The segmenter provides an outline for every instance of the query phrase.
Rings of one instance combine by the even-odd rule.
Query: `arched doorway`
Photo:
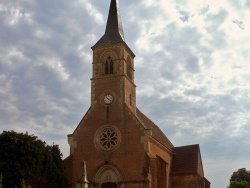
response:
[[[94,180],[93,182],[96,183],[98,188],[122,188],[123,186],[122,181],[123,183],[123,179],[119,170],[113,166],[111,165],[105,165],[98,169],[95,175]]]
[[[116,183],[106,182],[108,183],[103,183],[101,186],[101,188],[118,188],[117,184]]]

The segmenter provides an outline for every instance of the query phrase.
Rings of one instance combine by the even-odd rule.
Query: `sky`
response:
[[[135,62],[135,82],[137,86],[137,107],[154,122],[158,125],[175,146],[199,144],[201,151],[204,172],[206,177],[211,183],[211,188],[226,188],[232,173],[240,168],[246,168],[250,171],[250,137],[250,4],[250,0],[219,0],[215,1],[205,0],[136,0],[119,0],[119,4],[126,42],[136,55]],[[72,133],[90,106],[90,79],[92,75],[92,52],[91,47],[104,35],[110,0],[76,0],[72,1],[64,0],[0,0],[0,132],[12,130],[36,135],[40,139],[45,141],[49,144],[58,144],[65,158],[69,155],[69,146],[67,142],[67,135]]]

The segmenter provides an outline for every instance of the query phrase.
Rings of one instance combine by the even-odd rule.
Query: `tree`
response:
[[[0,136],[0,172],[3,176],[2,183],[3,187],[13,188],[18,187],[45,187],[52,188],[63,187],[61,188],[67,187],[66,174],[64,168],[62,159],[62,155],[59,149],[58,145],[54,145],[50,146],[44,142],[40,140],[35,136],[22,133],[17,133],[13,131],[8,132],[4,131]]]
[[[250,188],[250,171],[247,171],[246,168],[242,168],[240,169],[235,172],[234,171],[230,179],[230,184],[228,188]]]
[[[3,188],[2,181],[3,177],[1,173],[0,175],[0,188]]]
[[[229,188],[250,188],[250,183],[246,181],[230,181],[230,185]]]

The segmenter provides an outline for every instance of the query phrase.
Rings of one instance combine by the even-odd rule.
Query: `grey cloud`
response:
[[[236,24],[240,29],[244,29],[244,23],[242,21],[236,20],[231,21]]]
[[[245,2],[245,6],[248,8],[250,8],[250,1],[248,0]]]
[[[89,32],[93,32],[91,26],[89,30],[85,30],[83,25],[81,29],[74,27],[70,27],[73,21],[88,23],[91,24],[91,20],[88,15],[78,9],[75,13],[72,8],[70,13],[67,1],[60,2],[60,6],[55,6],[57,2],[39,2],[31,4],[14,5],[27,13],[32,13],[32,21],[31,23],[20,20],[16,25],[12,26],[7,25],[4,19],[1,20],[1,29],[0,33],[1,37],[1,44],[6,44],[5,47],[0,49],[1,57],[9,51],[9,49],[16,48],[25,56],[21,59],[17,56],[10,59],[11,64],[5,64],[5,62],[0,62],[2,75],[6,75],[11,84],[11,93],[4,93],[4,96],[11,96],[16,100],[14,104],[9,104],[9,106],[14,105],[11,111],[6,112],[4,109],[0,109],[7,117],[13,117],[12,121],[2,119],[0,121],[10,125],[16,122],[18,117],[14,118],[13,116],[22,116],[22,121],[27,121],[34,117],[37,121],[32,124],[26,124],[26,129],[47,123],[41,119],[49,114],[54,117],[56,121],[67,123],[71,125],[77,124],[82,115],[79,111],[82,111],[84,103],[89,103],[89,101],[85,101],[84,96],[79,95],[86,88],[91,88],[89,83],[83,84],[82,78],[88,83],[91,75],[91,62],[83,62],[83,60],[79,55],[76,49],[80,43],[84,46],[82,50],[90,47],[91,40],[83,43],[82,44],[81,35],[84,36]],[[65,82],[60,79],[55,71],[42,64],[41,59],[45,60],[50,58],[56,58],[61,59],[62,65],[70,75],[69,80]],[[40,38],[35,35],[37,29],[49,34],[50,38],[46,39]],[[81,104],[75,101],[77,99],[84,99]],[[77,14],[79,15],[79,20],[74,20]],[[5,20],[9,15],[5,13]],[[90,65],[85,67],[85,63]],[[44,92],[42,97],[40,92]],[[67,108],[69,111],[63,111]],[[80,78],[79,82],[76,78]],[[68,23],[65,24],[66,19]]]
[[[205,6],[200,9],[200,13],[198,14],[202,15],[206,15],[208,12],[210,8],[210,7],[211,6],[207,5]]]
[[[207,53],[206,47],[202,45],[200,41],[202,37],[200,33],[198,33],[196,29],[187,27],[180,29],[172,29],[170,24],[170,27],[167,28],[166,33],[170,34],[171,38],[168,38],[164,43],[165,48],[168,52],[170,54],[175,58],[173,59],[167,59],[166,62],[166,67],[170,66],[170,72],[172,72],[174,67],[177,67],[177,65],[183,65],[186,69],[188,71],[191,73],[198,73],[199,71],[199,63],[198,65],[199,58],[205,58],[207,57],[199,56],[194,53],[190,47],[191,47],[197,50],[201,55],[203,52]],[[163,38],[164,40],[164,37],[160,37]]]
[[[192,73],[196,73],[201,71],[200,70],[198,62],[198,58],[194,56],[189,57],[186,61],[186,69]]]
[[[234,8],[238,10],[245,10],[243,9],[247,7],[248,9],[249,7],[250,1],[248,0],[243,1],[239,1],[229,0],[229,4],[230,2]]]
[[[180,15],[180,19],[184,22],[188,22],[190,18],[190,13],[187,11],[181,10],[178,6],[177,9]]]
[[[219,29],[221,24],[223,24],[223,23],[227,17],[228,16],[228,12],[227,11],[222,9],[216,14],[208,14],[206,17],[207,24],[206,29],[212,36],[213,37],[210,43],[213,47],[219,48],[223,48],[226,44],[225,35],[224,31],[223,31]]]
[[[214,14],[211,14],[211,13],[206,16],[206,20],[208,24],[207,23],[208,27],[209,28],[212,30],[215,29],[217,30],[219,26],[223,23],[228,15],[228,14],[227,10],[223,9],[221,9],[218,13]]]

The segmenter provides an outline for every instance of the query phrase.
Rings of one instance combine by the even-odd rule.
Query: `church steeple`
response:
[[[108,18],[106,26],[105,34],[102,37],[94,46],[94,47],[100,45],[108,45],[118,43],[125,43],[125,41],[122,24],[119,8],[118,4],[118,0],[111,0]]]
[[[118,5],[118,0],[111,0],[108,18],[107,20],[106,29],[104,34],[98,42],[92,47],[93,53],[93,70],[92,85],[91,94],[92,98],[91,103],[93,105],[97,104],[103,106],[103,100],[99,101],[105,96],[111,96],[117,102],[112,102],[112,106],[117,106],[119,101],[123,102],[122,104],[128,105],[131,110],[135,111],[136,107],[136,100],[134,78],[134,59],[135,55],[125,42],[122,24],[119,10]],[[108,97],[106,102],[110,102]]]

